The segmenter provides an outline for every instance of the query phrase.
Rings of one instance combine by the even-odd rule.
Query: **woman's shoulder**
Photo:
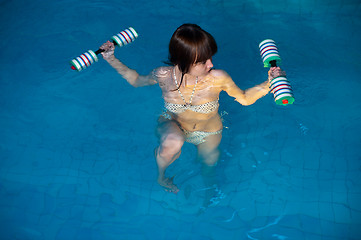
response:
[[[229,86],[233,85],[234,83],[232,79],[228,73],[226,71],[218,69],[213,69],[210,73],[214,80],[213,85],[223,90]]]
[[[226,81],[230,79],[230,78],[229,74],[225,71],[220,69],[213,69],[210,73],[212,77],[213,77],[218,81]]]
[[[152,72],[153,76],[154,76],[158,79],[160,79],[169,78],[171,75],[173,67],[171,66],[160,66],[162,67],[155,68]]]
[[[217,78],[221,77],[225,77],[229,76],[227,72],[223,70],[219,69],[211,69],[213,70],[209,73],[214,77],[218,77]]]

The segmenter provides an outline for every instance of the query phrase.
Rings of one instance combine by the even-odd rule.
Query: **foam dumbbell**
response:
[[[284,105],[293,104],[294,100],[293,91],[290,83],[285,76],[279,76],[271,80],[270,85],[271,92],[273,93],[276,104],[280,105]],[[281,59],[275,41],[270,39],[266,39],[259,44],[260,53],[265,67],[277,67],[281,63]]]
[[[94,63],[98,61],[98,59],[97,55],[104,51],[102,49],[98,49],[97,51],[88,50],[88,51],[75,58],[70,61],[71,68],[74,70],[81,71],[87,68],[93,64]],[[121,47],[128,44],[132,42],[138,37],[138,33],[131,27],[130,27],[126,29],[113,36],[111,39],[114,44],[115,45]]]

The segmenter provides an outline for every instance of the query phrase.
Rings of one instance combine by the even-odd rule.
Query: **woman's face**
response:
[[[196,76],[203,76],[209,73],[210,71],[213,67],[212,59],[209,59],[204,62],[199,62],[192,65],[188,73],[191,75]]]

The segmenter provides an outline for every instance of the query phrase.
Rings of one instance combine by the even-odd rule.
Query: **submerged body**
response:
[[[221,91],[225,91],[232,96],[239,99],[239,102],[245,105],[253,103],[254,98],[247,99],[243,91],[238,88],[227,74],[221,70],[209,70],[213,65],[211,63],[206,67],[205,75],[196,77],[196,82],[190,83],[185,79],[184,85],[181,85],[178,90],[177,76],[180,78],[181,73],[177,72],[176,67],[162,67],[154,70],[154,76],[162,90],[162,94],[164,101],[164,110],[163,117],[168,120],[175,120],[185,135],[185,140],[196,145],[205,142],[205,138],[211,135],[221,134],[223,128],[221,118],[218,112],[219,104],[219,96]],[[264,95],[269,91],[267,90],[261,94]],[[188,100],[183,96],[189,96]]]
[[[216,81],[213,75],[210,73],[204,76],[197,78],[197,82],[190,83],[188,79],[186,79],[183,85],[179,87],[179,89],[175,91],[178,87],[176,81],[177,72],[175,67],[162,67],[156,70],[155,75],[158,80],[160,88],[162,89],[162,95],[165,103],[164,108],[165,113],[168,115],[168,119],[172,119],[178,122],[182,129],[189,131],[197,131],[214,132],[220,130],[222,126],[218,112],[218,106],[219,108],[218,100],[221,89],[217,88],[214,82]],[[184,96],[188,97],[187,100]]]
[[[173,183],[173,179],[165,177],[165,172],[168,166],[180,156],[181,150],[185,141],[191,142],[197,146],[198,158],[203,164],[202,172],[207,175],[213,172],[220,155],[219,146],[222,136],[222,121],[218,112],[220,91],[224,91],[242,105],[250,105],[269,92],[269,79],[279,74],[280,68],[274,68],[270,70],[268,80],[259,85],[244,91],[239,88],[224,70],[213,70],[212,56],[216,51],[216,46],[212,36],[194,24],[186,24],[179,27],[172,37],[170,45],[171,61],[174,65],[155,69],[147,76],[139,75],[136,71],[129,68],[114,57],[114,46],[110,41],[102,45],[104,59],[114,68],[134,87],[138,87],[158,84],[162,91],[162,96],[164,100],[164,113],[159,117],[157,131],[159,139],[159,145],[156,149],[155,153],[158,170],[158,183],[170,192],[179,192],[178,187]],[[188,66],[182,63],[187,60],[187,55],[183,56],[183,61],[178,61],[174,56],[173,49],[179,49],[175,46],[174,41],[178,41],[186,51],[178,51],[183,54],[193,51],[193,59],[188,60]],[[201,42],[203,45],[192,47],[187,41]],[[203,60],[201,55],[200,50],[203,50]]]

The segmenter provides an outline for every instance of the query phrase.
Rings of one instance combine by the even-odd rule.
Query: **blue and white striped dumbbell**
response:
[[[84,69],[88,68],[90,66],[94,63],[98,61],[98,59],[97,55],[103,51],[102,49],[98,49],[97,51],[88,50],[88,51],[84,53],[70,61],[71,68],[74,70],[81,71]],[[126,29],[113,36],[111,39],[114,44],[114,45],[118,45],[120,47],[124,46],[132,42],[138,37],[138,33],[131,27],[130,27]]]
[[[273,93],[276,104],[280,105],[284,105],[293,104],[294,100],[293,91],[290,83],[285,76],[280,76],[271,80],[270,85],[271,92]],[[266,39],[259,44],[260,52],[264,65],[264,67],[277,67],[281,63],[281,59],[275,41],[270,39]]]

